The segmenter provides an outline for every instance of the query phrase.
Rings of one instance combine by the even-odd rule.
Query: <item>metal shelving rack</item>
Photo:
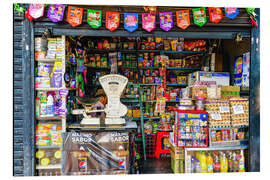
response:
[[[61,36],[63,45],[62,53],[63,53],[62,59],[35,59],[36,62],[42,62],[53,63],[58,61],[62,61],[62,87],[60,88],[35,88],[36,91],[58,91],[62,88],[64,88],[66,87],[64,79],[65,69],[66,69],[65,54],[65,36],[63,35]],[[36,116],[35,119],[40,122],[53,122],[51,121],[57,122],[61,121],[62,132],[62,136],[63,138],[66,131],[66,116]],[[60,169],[62,173],[63,169],[63,165],[62,163],[63,157],[61,157],[61,164],[52,165],[46,166],[37,165],[36,168],[36,170],[45,169]],[[50,145],[48,146],[36,146],[36,149],[60,149],[62,152],[61,154],[63,154],[63,149],[62,146]],[[66,100],[64,97],[63,102],[63,104],[66,104]]]

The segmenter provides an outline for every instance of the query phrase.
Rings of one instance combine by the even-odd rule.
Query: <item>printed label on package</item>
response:
[[[207,117],[208,117],[206,113],[179,113],[179,119],[207,119]]]
[[[219,107],[220,113],[229,113],[230,111],[230,110],[229,106],[221,106]]]
[[[120,19],[120,13],[118,12],[113,12],[107,11],[106,14],[106,28],[110,30],[111,31],[113,31],[117,29],[119,25]]]
[[[61,4],[52,4],[54,5],[50,5],[48,10],[48,14],[47,15],[49,19],[53,22],[58,22],[63,20],[64,13],[65,7],[65,5]]]
[[[124,13],[124,27],[127,31],[131,32],[135,31],[138,27],[138,13]]]
[[[166,31],[168,31],[172,29],[173,27],[173,19],[172,12],[160,12],[159,15],[160,24],[160,28]]]
[[[33,17],[35,19],[42,17],[44,13],[44,4],[30,4],[29,11],[29,15]]]
[[[233,108],[233,113],[236,114],[244,114],[244,110],[242,105],[240,104],[238,105],[234,105]]]
[[[180,11],[176,11],[177,26],[183,29],[186,29],[190,24],[190,19],[189,10],[178,10]]]
[[[205,8],[194,8],[192,9],[193,13],[194,24],[199,26],[201,27],[205,24],[206,24],[207,21],[206,16]]]
[[[214,23],[218,23],[222,18],[223,17],[222,13],[222,9],[220,8],[210,7],[208,8],[209,12],[210,21]]]
[[[102,11],[100,10],[96,10],[88,9],[87,12],[87,23],[93,28],[99,28],[101,25],[102,15]]]
[[[142,13],[142,25],[143,29],[144,29],[149,32],[151,32],[154,28],[155,30],[156,22],[156,14],[154,13]]]
[[[80,25],[82,22],[83,8],[76,7],[70,6],[69,5],[68,10],[67,19],[68,23],[72,25],[73,27],[76,26]]]
[[[239,12],[238,8],[228,7],[229,8],[225,8],[225,13],[226,17],[231,18],[229,19],[233,19],[236,18],[239,13]]]

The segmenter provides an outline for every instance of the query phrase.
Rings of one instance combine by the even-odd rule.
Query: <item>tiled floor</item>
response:
[[[142,174],[164,174],[173,173],[171,169],[171,162],[170,157],[163,157],[159,159],[152,158],[154,159],[147,159],[145,162],[144,160],[142,165],[143,166],[142,170]]]

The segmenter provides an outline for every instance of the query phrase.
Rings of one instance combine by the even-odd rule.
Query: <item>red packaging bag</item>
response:
[[[209,12],[210,22],[216,23],[220,22],[220,21],[222,18],[223,17],[222,10],[221,8],[212,7],[208,7]]]
[[[178,10],[180,11],[176,11],[177,26],[180,28],[185,29],[189,26],[190,26],[190,17],[189,10]]]
[[[120,18],[120,14],[119,12],[115,12],[107,11],[106,14],[106,28],[110,30],[111,31],[112,31],[116,30],[119,26]]]
[[[68,10],[67,19],[68,23],[72,25],[74,27],[80,25],[82,23],[83,9],[83,8],[76,7],[70,6],[69,5]]]

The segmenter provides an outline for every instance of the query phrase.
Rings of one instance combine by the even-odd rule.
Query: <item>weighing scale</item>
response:
[[[93,117],[89,114],[91,113],[98,112],[105,112],[106,115],[105,120],[105,125],[125,125],[125,119],[120,117],[126,116],[127,111],[127,107],[123,104],[120,102],[120,98],[123,91],[127,84],[128,80],[129,79],[121,75],[115,74],[108,74],[110,75],[106,75],[99,78],[99,81],[107,97],[108,101],[108,102],[103,110],[96,110],[91,107],[101,100],[101,98],[90,98],[76,97],[82,104],[84,108],[85,109],[81,109],[73,110],[73,114],[76,115],[83,114],[84,118],[82,120],[80,124],[83,125],[100,125],[101,123],[101,118]]]

